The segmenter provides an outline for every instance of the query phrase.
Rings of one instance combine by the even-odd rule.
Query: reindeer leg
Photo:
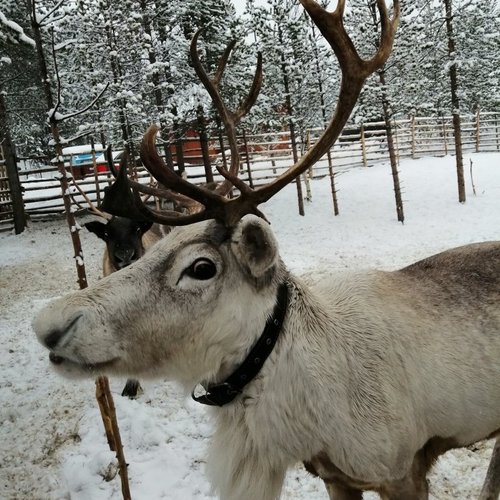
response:
[[[335,483],[325,481],[325,484],[330,500],[362,500],[362,490],[355,489]]]
[[[382,500],[428,500],[428,484],[426,475],[430,467],[430,463],[424,452],[418,452],[415,457],[411,469],[406,476],[399,480],[384,484],[379,492]]]
[[[143,390],[141,386],[139,381],[134,379],[128,379],[124,388],[121,395],[128,398],[133,399],[137,397],[138,395],[142,394]]]
[[[485,480],[478,500],[498,500],[500,493],[500,438],[497,438],[492,455]]]

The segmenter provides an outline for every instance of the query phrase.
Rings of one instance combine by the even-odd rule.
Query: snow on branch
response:
[[[53,28],[50,28],[53,60],[54,68],[57,84],[57,100],[55,106],[48,111],[48,121],[56,123],[69,119],[84,113],[90,109],[104,93],[109,88],[109,81],[99,93],[87,106],[80,110],[64,115],[58,112],[58,110],[61,104],[61,81],[58,66],[56,52],[56,47]]]
[[[55,111],[55,108],[49,111],[49,120],[59,121],[63,121],[74,117],[84,113],[94,106],[94,105],[100,98],[109,87],[109,81],[105,86],[93,100],[85,107],[80,110],[70,113],[64,115]]]
[[[4,15],[2,11],[0,11],[0,23],[9,28],[9,30],[13,31],[16,37],[22,42],[35,48],[35,41],[31,38],[27,36],[24,32],[23,28],[15,22],[9,19]]]
[[[78,42],[78,40],[76,39],[67,39],[60,43],[55,45],[55,50],[58,51],[65,48],[70,45]]]

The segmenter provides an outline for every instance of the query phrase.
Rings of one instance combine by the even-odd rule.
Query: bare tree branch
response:
[[[60,0],[52,10],[51,10],[44,16],[39,20],[37,22],[41,28],[42,25],[43,27],[43,22],[53,14],[64,2],[64,0]],[[49,23],[53,21],[54,20],[49,19]]]

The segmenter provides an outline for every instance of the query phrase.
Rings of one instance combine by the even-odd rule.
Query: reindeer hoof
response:
[[[138,380],[130,379],[128,380],[127,380],[126,384],[121,394],[122,396],[127,397],[131,399],[134,399],[143,393],[143,390]]]

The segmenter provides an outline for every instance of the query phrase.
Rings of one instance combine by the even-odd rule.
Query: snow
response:
[[[87,144],[83,145],[72,146],[66,147],[62,150],[64,155],[74,155],[88,153],[92,152],[92,144]],[[94,144],[94,150],[97,152],[101,152],[106,149],[99,143]]]
[[[25,34],[23,29],[20,25],[13,21],[9,19],[4,15],[2,11],[0,11],[0,23],[15,32],[19,38],[20,41],[33,47],[35,47],[35,41],[29,37]]]
[[[36,342],[30,323],[34,314],[50,300],[77,288],[77,278],[70,235],[65,220],[33,223],[21,236],[0,234],[0,281],[3,292],[0,296],[0,332],[3,347],[0,356],[0,438],[2,449],[0,468],[0,499],[26,499],[119,500],[121,496],[114,455],[108,449],[94,395],[94,381],[73,381],[59,378],[50,370],[46,350]],[[313,201],[306,204],[306,217],[297,216],[295,186],[289,186],[263,208],[279,241],[284,260],[295,273],[327,268],[346,269],[374,267],[394,269],[444,249],[474,241],[498,239],[500,231],[500,157],[499,153],[473,155],[465,158],[465,166],[472,159],[476,197],[472,192],[469,169],[466,176],[468,201],[464,204],[458,204],[454,158],[408,160],[401,163],[401,180],[404,191],[405,225],[396,222],[390,167],[386,164],[347,170],[336,178],[341,216],[333,217],[329,179],[311,181]],[[180,499],[206,500],[212,498],[204,472],[205,453],[212,428],[205,408],[195,403],[176,386],[166,381],[143,382],[145,393],[133,402],[120,396],[124,380],[111,380],[129,473],[133,500]],[[491,441],[451,452],[440,459],[430,476],[432,500],[463,500],[477,497],[488,465]],[[289,472],[282,498],[287,499],[327,499],[323,484],[298,466]],[[89,283],[95,282],[100,276],[102,242],[85,230],[80,233],[85,263]],[[363,498],[373,500],[377,496],[369,492]]]

